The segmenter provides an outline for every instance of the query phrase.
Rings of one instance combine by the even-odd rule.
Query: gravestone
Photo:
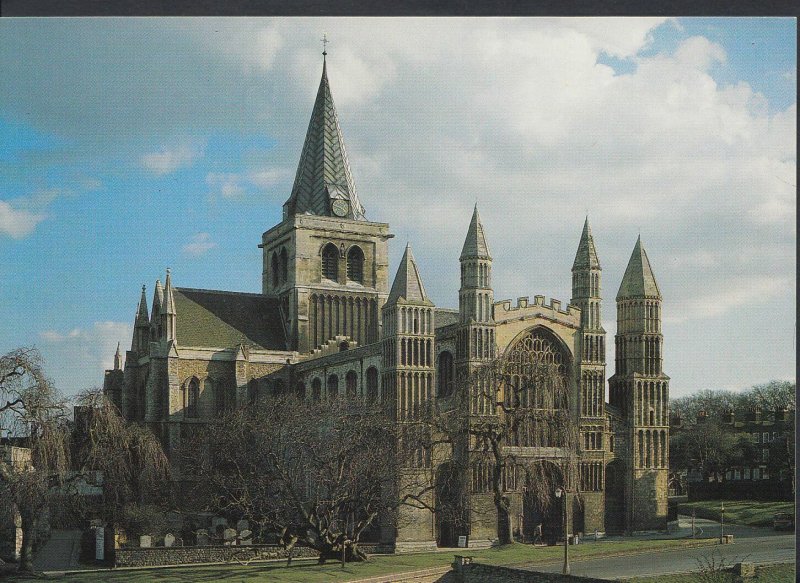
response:
[[[467,546],[467,537],[461,534],[458,538],[458,547],[461,548],[466,548]]]
[[[216,516],[211,519],[211,526],[212,530],[216,530],[218,526],[222,525],[223,529],[227,527],[227,519],[223,517]]]
[[[164,536],[164,546],[166,547],[170,547],[174,546],[175,542],[175,537],[173,534],[169,533]]]
[[[252,545],[252,531],[246,529],[239,532],[239,544],[246,545]]]
[[[206,546],[210,544],[210,538],[207,530],[203,529],[199,529],[196,534],[197,546]]]
[[[242,519],[237,522],[236,529],[240,532],[244,531],[249,529],[249,521],[245,519]]]
[[[152,547],[152,537],[149,535],[141,535],[139,541],[139,546],[142,548],[147,548]]]
[[[103,526],[96,526],[95,529],[95,541],[96,545],[95,550],[95,559],[99,561],[104,560],[105,556],[105,530]]]
[[[183,539],[180,537],[176,537],[174,542],[174,546],[178,547],[182,547],[184,543],[183,544]]]
[[[237,536],[236,530],[232,528],[226,528],[223,533],[224,545],[235,545],[235,540]]]

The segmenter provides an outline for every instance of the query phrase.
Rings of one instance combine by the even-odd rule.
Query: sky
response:
[[[391,223],[390,271],[394,273],[407,240],[412,246],[428,293],[439,307],[457,307],[460,250],[477,201],[493,257],[495,300],[540,294],[569,302],[572,265],[584,220],[588,214],[602,268],[603,322],[613,348],[616,293],[636,239],[640,233],[663,296],[664,365],[674,398],[701,389],[741,389],[773,379],[794,379],[796,343],[796,20],[792,18],[622,18],[245,18],[0,19],[0,339],[0,354],[19,346],[37,345],[57,386],[68,395],[102,383],[103,369],[111,367],[117,342],[129,349],[136,306],[143,284],[151,301],[154,282],[170,267],[175,286],[259,292],[261,278],[260,235],[281,220],[281,205],[289,196],[321,72],[321,36],[328,34],[328,74],[357,189],[369,220]],[[613,352],[608,349],[608,375],[613,374]]]

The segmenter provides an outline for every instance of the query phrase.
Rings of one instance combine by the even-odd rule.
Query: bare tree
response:
[[[22,542],[19,571],[33,572],[33,545],[39,522],[47,507],[51,493],[64,485],[69,478],[70,462],[69,435],[65,403],[44,373],[40,354],[34,348],[20,348],[0,357],[0,433],[4,433],[8,442],[5,454],[0,461],[0,502],[10,506],[9,510],[20,514],[22,529]]]
[[[368,405],[356,399],[337,399],[325,402],[310,402],[288,395],[250,404],[235,410],[202,428],[181,447],[180,464],[184,477],[193,481],[197,499],[210,510],[248,518],[266,532],[274,533],[290,551],[298,543],[320,552],[320,562],[340,557],[344,549],[348,561],[367,558],[358,546],[361,538],[369,528],[394,519],[401,504],[424,504],[424,494],[432,488],[430,480],[420,480],[418,489],[407,482],[401,492],[397,488],[400,452],[397,445],[404,442],[412,451],[411,440],[420,437],[404,425],[396,423],[389,411],[377,405]]]

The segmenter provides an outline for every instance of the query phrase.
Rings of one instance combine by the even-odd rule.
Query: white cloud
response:
[[[291,177],[292,170],[289,168],[278,168],[266,170],[255,171],[248,174],[248,180],[254,185],[261,188],[270,188],[287,180]]]
[[[212,194],[221,196],[228,199],[237,199],[243,197],[246,191],[242,183],[242,177],[234,173],[207,173],[206,184],[212,188]]]
[[[20,239],[32,234],[37,225],[45,219],[46,215],[42,213],[32,212],[28,210],[15,208],[10,202],[0,200],[0,235],[6,235],[15,239]]]
[[[140,161],[143,167],[149,171],[159,176],[171,173],[181,168],[191,166],[198,159],[203,156],[203,148],[187,144],[183,144],[172,148],[163,148],[159,151],[146,154],[141,157]]]
[[[189,242],[182,247],[183,252],[193,256],[200,256],[204,254],[209,250],[217,246],[217,243],[211,240],[210,234],[205,232],[201,232],[194,235]]]
[[[132,337],[133,329],[129,323],[110,321],[97,321],[88,327],[77,327],[67,331],[47,330],[40,333],[41,349],[46,362],[58,362],[60,366],[55,376],[59,389],[68,394],[73,394],[92,385],[102,384],[102,370],[113,368],[113,361],[118,342],[122,344],[121,349],[123,357]],[[88,371],[92,380],[85,386],[78,386],[74,384],[83,382],[75,379],[85,379]]]

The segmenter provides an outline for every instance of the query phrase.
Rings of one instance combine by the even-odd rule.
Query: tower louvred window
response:
[[[322,251],[322,277],[334,281],[338,280],[338,251],[335,245],[328,243]]]
[[[349,251],[347,257],[347,279],[354,282],[363,283],[363,275],[364,255],[361,249],[357,246],[353,246]]]

